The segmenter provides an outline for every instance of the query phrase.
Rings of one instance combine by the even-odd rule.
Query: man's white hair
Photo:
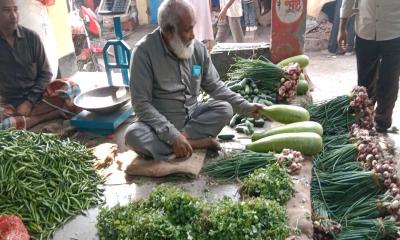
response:
[[[162,32],[175,32],[177,31],[180,18],[180,11],[185,11],[186,9],[190,11],[192,16],[195,13],[191,4],[185,0],[164,0],[158,9],[158,24],[160,27]]]

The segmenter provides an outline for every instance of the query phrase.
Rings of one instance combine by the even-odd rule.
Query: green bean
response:
[[[0,215],[19,215],[27,227],[32,239],[48,239],[55,230],[74,216],[94,205],[101,203],[102,190],[97,187],[101,182],[101,178],[96,173],[92,162],[94,158],[90,151],[84,146],[68,139],[60,139],[54,136],[42,133],[38,134],[26,131],[10,130],[0,130]]]

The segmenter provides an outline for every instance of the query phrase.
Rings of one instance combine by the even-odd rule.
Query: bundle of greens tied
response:
[[[399,229],[397,224],[400,220],[400,182],[397,174],[395,162],[392,158],[386,156],[381,146],[379,137],[358,125],[353,124],[348,134],[344,134],[324,136],[324,151],[319,154],[314,161],[311,192],[312,199],[315,239],[397,239]]]
[[[299,171],[303,168],[301,163],[304,159],[300,152],[289,149],[283,149],[280,154],[271,153],[273,152],[263,153],[255,152],[247,150],[234,150],[231,155],[225,158],[213,163],[206,166],[203,171],[206,175],[220,179],[227,180],[242,179],[255,171],[256,169],[264,167],[271,164],[277,163],[287,168],[287,172],[291,174]]]
[[[284,240],[290,233],[290,229],[287,224],[286,213],[285,209],[276,202],[260,198],[251,199],[244,201],[238,201],[226,197],[213,203],[208,203],[202,198],[193,196],[177,188],[164,185],[160,185],[151,192],[148,199],[136,201],[124,206],[117,205],[111,208],[102,208],[97,219],[97,227],[100,240],[111,240],[124,239],[141,240],[146,239],[150,240],[167,239],[197,239],[201,240],[212,239],[228,240],[235,239],[269,239]]]
[[[273,63],[266,59],[251,59],[237,58],[234,64],[232,64],[228,73],[228,77],[241,79],[246,78],[252,79],[255,83],[260,91],[274,95],[279,102],[284,102],[289,101],[296,96],[297,82],[302,71],[299,63],[295,62],[290,63],[282,67]]]
[[[326,135],[333,135],[341,133],[347,133],[351,124],[357,123],[362,129],[371,129],[373,126],[374,115],[375,115],[373,102],[368,97],[365,87],[356,86],[349,95],[342,95],[330,100],[323,101],[315,104],[307,104],[305,107],[310,113],[311,120],[318,122],[323,126],[325,136]]]
[[[351,128],[350,134],[323,136],[324,144],[324,152],[316,157],[314,164],[318,169],[329,172],[351,170],[372,170],[383,158],[383,152],[378,138],[370,136],[368,130],[362,129],[358,125],[354,124]]]
[[[56,229],[78,214],[82,213],[90,207],[101,203],[102,190],[97,187],[101,182],[101,178],[97,175],[93,166],[94,156],[86,147],[74,141],[64,140],[49,134],[38,134],[22,130],[0,130],[0,215],[17,215],[22,219],[28,230],[32,239],[48,239]]]
[[[276,163],[259,169],[255,170],[255,172],[246,177],[241,183],[239,191],[242,197],[242,198],[251,197],[263,197],[263,198],[276,201],[281,204],[285,204],[294,194],[294,184],[291,177],[287,172],[287,168]]]

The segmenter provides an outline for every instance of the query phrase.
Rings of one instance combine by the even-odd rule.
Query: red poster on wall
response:
[[[272,26],[271,43],[272,61],[276,63],[286,58],[296,55],[302,54],[304,49],[304,43],[306,20],[307,0],[272,0],[272,5],[271,9],[272,15],[272,20],[271,22]]]

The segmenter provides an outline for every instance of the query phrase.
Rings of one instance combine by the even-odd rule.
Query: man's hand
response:
[[[225,9],[221,10],[221,11],[218,16],[218,20],[221,21],[222,21],[226,18],[227,10],[228,9]]]
[[[250,103],[251,107],[249,112],[248,115],[250,115],[252,117],[257,119],[260,118],[259,110],[260,110],[265,106],[257,103]]]
[[[16,108],[18,114],[24,116],[30,116],[33,106],[31,102],[27,101],[25,101],[17,107],[17,110]]]
[[[346,52],[347,46],[347,32],[345,31],[339,31],[337,42],[337,53],[340,54],[344,54]]]
[[[173,151],[177,158],[188,157],[192,155],[193,151],[193,150],[189,142],[185,136],[181,134],[175,141],[172,146]]]

